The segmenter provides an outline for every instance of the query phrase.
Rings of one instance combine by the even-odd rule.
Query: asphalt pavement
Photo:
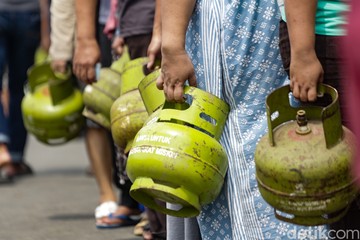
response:
[[[31,165],[35,173],[33,176],[25,177],[18,179],[13,184],[0,184],[0,240],[139,240],[143,238],[133,235],[133,226],[128,227],[100,230],[95,227],[94,210],[98,202],[98,189],[94,178],[86,175],[85,171],[89,164],[85,148],[84,139],[80,137],[63,145],[55,146],[46,145],[36,140],[33,136],[29,136],[26,149],[26,160]]]

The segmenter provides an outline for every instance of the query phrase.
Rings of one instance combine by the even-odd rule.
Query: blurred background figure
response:
[[[160,21],[156,21],[154,19],[160,20],[160,1],[138,0],[118,0],[119,10],[119,20],[112,46],[115,56],[120,57],[124,52],[124,48],[126,45],[130,56],[131,60],[143,57],[149,57],[148,68],[153,69],[155,60],[160,54],[161,32]],[[145,211],[148,219],[149,219],[149,224],[143,226],[143,235],[144,239],[165,239],[166,235],[166,215],[145,207]],[[123,187],[123,191],[129,192],[132,182],[127,178]],[[106,218],[103,223],[110,224],[120,221],[117,219]],[[125,209],[118,208],[115,214],[121,214]],[[136,200],[132,200],[133,203],[135,207]],[[137,228],[135,226],[135,233]]]
[[[345,37],[342,43],[346,62],[343,72],[346,80],[343,83],[343,87],[347,93],[345,96],[346,102],[348,104],[348,108],[346,113],[350,120],[350,125],[357,138],[357,143],[360,147],[360,124],[359,126],[360,118],[360,114],[358,105],[360,101],[360,48],[356,47],[360,40],[360,34],[359,30],[360,22],[360,1],[352,0],[350,4],[350,8],[351,10],[348,16],[347,37]],[[360,154],[357,152],[357,157],[354,159],[353,172],[357,180],[359,187],[360,185]]]
[[[10,0],[2,0],[0,4],[0,91],[2,92],[4,69],[7,68],[7,91],[0,105],[0,153],[1,181],[7,181],[18,176],[28,175],[33,173],[31,168],[26,162],[24,158],[24,150],[26,145],[27,133],[23,123],[21,109],[21,102],[24,95],[23,87],[27,77],[27,71],[29,67],[33,65],[35,51],[39,46],[47,52],[50,44],[49,31],[49,4],[48,0],[20,0],[16,1]]]
[[[112,47],[115,53],[118,57],[122,55],[126,44],[131,59],[146,57],[148,53],[148,48],[152,39],[152,35],[155,11],[155,1],[141,0],[132,1],[124,0],[118,1],[119,11],[119,22],[115,34]],[[100,60],[100,51],[95,38],[95,30],[92,24],[95,14],[96,0],[91,1],[87,0],[76,0],[76,6],[78,19],[77,32],[77,46],[75,53],[73,68],[77,77],[84,82],[90,84],[95,81],[95,64]],[[103,228],[117,226],[129,225],[129,216],[139,213],[141,206],[128,194],[132,183],[127,178],[121,185],[121,203],[115,213],[102,220],[102,224]],[[164,235],[166,226],[165,222],[166,216],[161,214],[154,217],[150,216],[152,210],[146,209],[147,217],[154,220],[145,228],[150,230],[150,232],[160,232]],[[153,42],[150,53],[155,53],[157,47],[158,51],[161,47]],[[152,238],[151,234],[146,238]],[[149,63],[150,69],[153,64]],[[139,232],[134,231],[137,235]]]
[[[88,155],[91,165],[91,169],[96,179],[99,190],[99,204],[95,209],[95,218],[98,220],[114,212],[117,208],[117,199],[116,194],[113,188],[112,175],[113,170],[112,165],[114,157],[113,146],[111,136],[108,130],[88,119],[85,131],[85,142]],[[74,52],[75,44],[76,19],[75,4],[75,0],[52,0],[51,7],[51,39],[50,54],[51,64],[54,71],[63,72],[71,69],[71,64]],[[111,42],[102,40],[103,49],[102,54],[104,61],[100,61],[105,67],[109,67],[111,63],[111,49]],[[108,14],[110,5],[108,0],[102,0],[100,8],[102,18]],[[94,19],[93,23],[94,27],[97,23]],[[85,86],[79,82],[82,88]]]

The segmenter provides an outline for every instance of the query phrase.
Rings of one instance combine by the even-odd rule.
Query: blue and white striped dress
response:
[[[221,142],[226,150],[229,158],[229,166],[226,182],[219,197],[211,204],[204,206],[198,220],[203,240],[212,240],[249,239],[253,240],[268,239],[323,239],[327,229],[321,226],[307,228],[280,221],[275,218],[273,208],[263,200],[258,189],[255,174],[254,153],[257,142],[267,130],[265,103],[266,96],[275,89],[287,83],[287,77],[283,69],[279,52],[278,26],[280,15],[276,0],[198,0],[188,28],[186,39],[187,50],[194,65],[199,87],[226,100],[229,104],[231,109]]]

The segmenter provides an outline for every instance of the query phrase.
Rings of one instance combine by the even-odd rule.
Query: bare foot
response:
[[[11,161],[11,157],[8,151],[7,147],[4,143],[0,143],[0,168],[10,163]]]

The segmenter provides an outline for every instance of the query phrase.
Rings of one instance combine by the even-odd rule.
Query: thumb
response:
[[[151,53],[148,54],[149,62],[147,63],[147,67],[149,70],[153,70],[154,66],[155,58],[155,54]]]
[[[157,79],[156,81],[156,85],[159,90],[163,90],[163,86],[164,82],[161,74]]]

